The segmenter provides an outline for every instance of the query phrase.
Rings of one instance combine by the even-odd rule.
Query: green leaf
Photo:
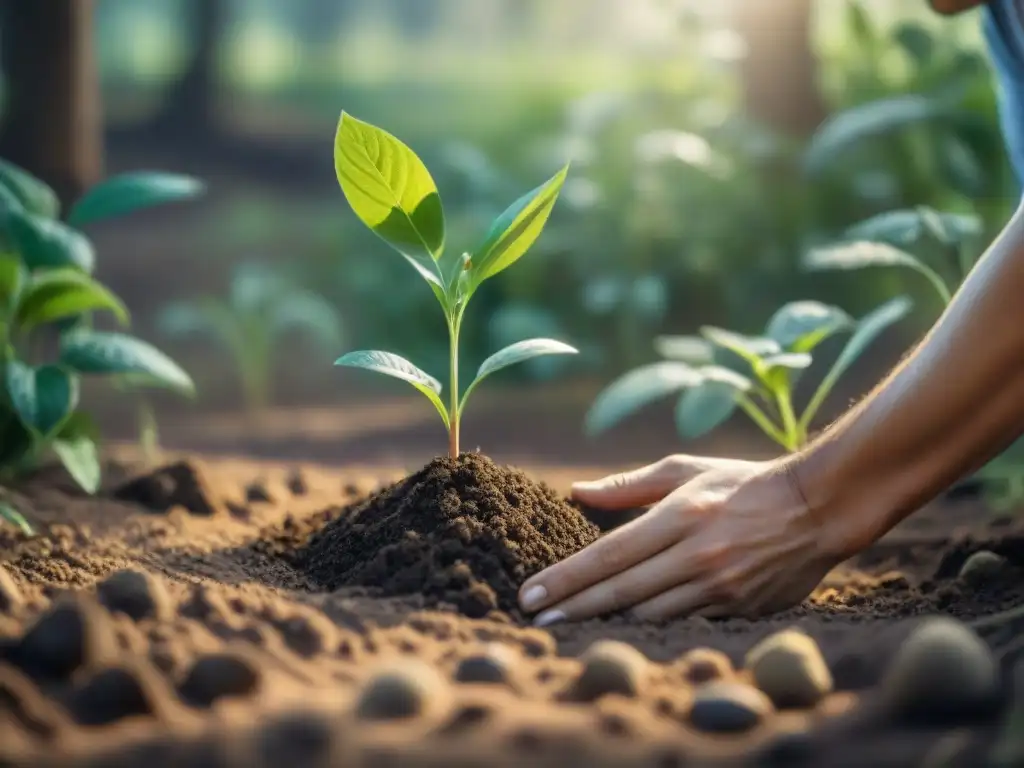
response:
[[[35,437],[14,411],[5,386],[0,393],[0,450],[0,470],[16,466],[28,456],[35,443]]]
[[[11,310],[21,289],[25,279],[25,271],[20,259],[12,254],[0,255],[0,313],[5,314]]]
[[[18,416],[26,426],[45,438],[60,427],[77,405],[79,394],[79,383],[77,377],[59,366],[45,365],[35,368],[16,360],[6,362],[5,383],[10,400]]]
[[[650,403],[689,387],[699,385],[704,379],[697,369],[683,362],[663,361],[639,367],[626,373],[607,386],[596,398],[585,417],[584,430],[591,437],[607,430]]]
[[[866,241],[886,243],[901,248],[909,248],[919,243],[929,234],[940,242],[948,244],[961,244],[982,234],[981,218],[973,215],[942,213],[928,207],[920,206],[913,209],[901,209],[878,214],[847,229],[843,237],[843,242]]]
[[[763,361],[763,369],[759,372],[762,379],[772,392],[777,392],[783,387],[791,387],[795,380],[794,374],[798,374],[810,366],[812,362],[812,356],[805,352],[788,352],[767,357]]]
[[[933,35],[927,28],[920,24],[911,22],[903,22],[895,29],[894,36],[896,41],[918,66],[925,66],[930,60],[934,52],[935,42]]]
[[[97,444],[98,434],[94,424],[85,414],[75,413],[65,424],[52,443],[52,448],[68,472],[84,491],[90,494],[96,493],[99,488],[101,480],[101,466]]]
[[[18,251],[26,267],[31,271],[46,268],[74,267],[91,274],[95,266],[95,256],[92,244],[85,236],[58,221],[46,219],[24,213],[11,212],[8,216],[8,227],[13,245]]]
[[[713,344],[735,354],[757,369],[760,365],[764,357],[781,353],[783,349],[776,339],[761,337],[750,337],[712,326],[701,327],[701,334]]]
[[[828,119],[811,140],[803,159],[805,170],[811,175],[817,175],[835,166],[837,157],[862,142],[951,114],[951,109],[945,102],[917,94],[903,94],[864,103],[841,112]]]
[[[5,502],[0,502],[0,520],[6,521],[7,523],[16,527],[28,536],[33,535],[34,530],[22,514],[16,510],[13,506]]]
[[[544,338],[535,338],[514,343],[491,355],[481,364],[473,381],[465,391],[460,404],[460,412],[471,391],[488,376],[503,369],[541,356],[552,355],[577,354],[578,350],[567,344],[556,340]]]
[[[680,435],[688,439],[694,439],[707,434],[729,418],[736,409],[740,395],[749,390],[752,385],[749,380],[730,370],[715,366],[710,366],[700,369],[702,380],[700,384],[689,389],[678,399],[675,410],[675,422]]]
[[[927,279],[939,295],[945,305],[951,301],[951,291],[941,276],[924,262],[907,252],[886,243],[859,241],[812,249],[804,256],[803,267],[811,271],[842,270],[851,270],[872,267],[902,267],[916,271]]]
[[[271,311],[270,320],[274,334],[297,330],[309,333],[320,346],[335,348],[341,344],[341,320],[335,308],[322,296],[311,291],[293,290],[278,301]]]
[[[87,329],[72,331],[62,336],[60,346],[60,363],[83,374],[138,374],[147,376],[162,386],[189,394],[194,393],[194,385],[189,375],[164,353],[140,339],[122,333],[92,331]]]
[[[766,327],[766,335],[776,341],[784,349],[793,352],[810,352],[820,343],[836,333],[852,326],[854,321],[846,312],[839,308],[816,301],[804,300],[789,303],[780,308],[772,317]]]
[[[801,427],[806,429],[835,385],[878,335],[895,323],[907,316],[913,305],[911,300],[905,296],[900,296],[883,304],[858,321],[856,329],[837,359],[817,389],[800,420]]]
[[[143,209],[196,197],[204,191],[203,183],[191,177],[161,172],[134,172],[115,176],[100,183],[90,189],[72,207],[68,217],[68,224],[75,227],[103,219],[119,216]]]
[[[694,365],[711,364],[714,360],[714,348],[706,339],[696,336],[682,335],[684,336],[660,336],[655,339],[654,348],[659,355],[668,359],[681,361]]]
[[[60,205],[57,195],[47,184],[22,169],[7,161],[0,160],[0,184],[12,193],[16,197],[24,211],[30,214],[48,219],[54,219],[59,215]]]
[[[449,416],[446,408],[440,397],[441,383],[406,359],[392,353],[381,351],[370,351],[363,350],[347,353],[335,361],[336,366],[359,368],[379,373],[405,381],[422,393],[433,403],[447,426],[449,425]]]
[[[413,151],[391,134],[342,112],[336,136],[334,155],[337,176],[344,195],[359,219],[406,258],[428,281],[441,290],[444,286],[437,263],[441,256],[445,240],[445,223],[442,204],[435,184],[425,165]]]
[[[111,311],[122,325],[129,325],[128,311],[122,301],[107,288],[79,270],[71,268],[63,268],[38,273],[32,276],[21,293],[14,317],[15,323],[22,328],[27,330],[39,325],[74,317],[84,313],[105,310]]]
[[[507,268],[523,256],[540,235],[548,219],[567,176],[569,168],[567,164],[562,170],[542,185],[518,199],[494,221],[482,244],[473,253],[470,271],[473,288]]]

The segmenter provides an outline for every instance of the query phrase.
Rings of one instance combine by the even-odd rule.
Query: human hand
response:
[[[851,515],[832,517],[809,508],[792,467],[782,461],[760,462],[681,456],[671,456],[645,468],[573,487],[574,499],[598,509],[626,509],[655,504],[647,513],[606,535],[587,548],[525,581],[520,591],[520,604],[525,612],[542,611],[535,621],[538,626],[588,618],[627,608],[641,620],[655,621],[696,612],[703,616],[762,615],[790,607],[805,599],[830,569],[847,557],[863,538],[850,529]]]

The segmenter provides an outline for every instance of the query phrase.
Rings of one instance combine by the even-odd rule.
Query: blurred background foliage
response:
[[[581,360],[547,359],[520,374],[545,379],[567,366],[601,380],[656,357],[651,341],[659,334],[690,332],[703,323],[754,330],[783,302],[811,297],[834,304],[858,316],[897,293],[910,293],[920,308],[919,331],[942,309],[923,286],[897,269],[837,275],[809,274],[799,268],[804,252],[875,213],[920,205],[981,217],[987,241],[1007,218],[1018,196],[999,135],[995,92],[976,12],[950,20],[933,15],[924,0],[772,0],[661,0],[97,0],[94,18],[110,164],[145,161],[209,178],[212,195],[174,242],[192,278],[168,281],[152,307],[228,291],[233,269],[250,260],[277,265],[299,284],[314,289],[340,312],[346,348],[383,347],[414,358],[430,371],[444,371],[445,337],[430,293],[405,264],[358,224],[333,180],[330,143],[341,108],[384,127],[411,145],[431,167],[446,204],[452,247],[471,248],[504,206],[571,159],[571,179],[535,252],[479,294],[464,338],[464,355],[472,366],[497,346],[532,334],[561,337],[582,348]]]

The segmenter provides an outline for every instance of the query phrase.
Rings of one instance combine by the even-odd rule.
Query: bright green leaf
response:
[[[588,435],[593,436],[605,431],[654,401],[701,383],[703,379],[697,369],[683,362],[663,361],[639,367],[626,373],[607,386],[596,398],[585,417],[585,431]]]
[[[336,135],[334,155],[337,176],[345,197],[361,221],[400,253],[431,283],[440,289],[444,287],[437,262],[442,253],[445,240],[445,224],[442,204],[435,184],[426,166],[410,148],[390,134],[343,112]]]
[[[578,350],[567,344],[556,340],[544,338],[535,338],[514,343],[495,353],[486,359],[479,368],[475,378],[464,393],[460,406],[460,412],[471,391],[488,376],[505,368],[545,355],[554,355],[577,354]]]
[[[766,328],[766,335],[776,341],[783,349],[795,352],[808,352],[815,348],[819,343],[832,335],[853,325],[853,319],[842,309],[816,301],[804,300],[789,303],[780,308],[769,321]]]
[[[83,235],[60,222],[24,213],[13,212],[8,214],[8,228],[13,246],[17,249],[25,265],[31,271],[44,268],[74,267],[91,274],[95,266],[95,254],[91,242]]]
[[[6,362],[5,381],[8,395],[16,412],[25,425],[44,437],[48,436],[61,426],[77,405],[79,394],[78,378],[59,366],[45,365],[35,368],[13,359]]]
[[[54,219],[59,215],[60,205],[57,195],[47,184],[20,168],[7,161],[0,160],[0,184],[8,190],[17,198],[25,212],[48,219]]]
[[[30,536],[34,533],[33,529],[24,516],[8,503],[4,502],[0,502],[0,520],[6,521],[7,523],[16,527],[26,535]]]
[[[96,493],[99,488],[101,480],[101,467],[97,443],[97,431],[89,418],[83,414],[75,413],[66,423],[52,443],[52,448],[68,472],[84,491],[90,494]]]
[[[12,307],[21,289],[25,279],[25,271],[20,259],[12,254],[0,255],[0,313],[6,314]]]
[[[791,352],[769,356],[763,360],[763,367],[759,375],[771,391],[776,392],[782,387],[792,386],[795,380],[795,376],[810,366],[812,362],[812,356],[804,352]]]
[[[545,183],[517,200],[495,220],[483,242],[473,253],[470,271],[474,287],[504,270],[520,259],[540,235],[551,213],[568,173],[569,167],[567,164],[561,171]]]
[[[115,176],[93,187],[73,205],[68,216],[69,225],[76,227],[99,220],[123,215],[142,209],[196,197],[204,191],[204,185],[198,180],[187,176],[158,172],[135,172]]]
[[[714,359],[714,347],[705,339],[698,336],[660,336],[655,339],[654,346],[658,354],[668,359],[681,361],[694,365],[710,364]]]
[[[194,385],[189,375],[165,354],[146,342],[126,334],[85,330],[76,330],[62,336],[60,346],[60,360],[63,365],[84,374],[138,374],[147,376],[162,386],[189,394],[194,393]]]
[[[709,326],[701,327],[701,334],[709,341],[716,346],[729,351],[735,354],[757,369],[764,357],[781,353],[782,349],[781,345],[774,339],[762,337],[749,337],[723,329]]]
[[[14,317],[15,323],[23,329],[30,329],[36,326],[74,317],[89,312],[106,310],[112,312],[122,325],[129,325],[128,311],[122,301],[107,288],[79,270],[70,267],[37,273],[32,276],[21,293]]]
[[[442,388],[440,382],[404,358],[395,354],[382,351],[368,351],[362,350],[348,353],[335,361],[335,365],[363,369],[383,374],[407,382],[427,397],[435,407],[448,427],[449,417],[446,407],[439,396]]]

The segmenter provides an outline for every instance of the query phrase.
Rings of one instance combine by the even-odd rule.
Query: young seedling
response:
[[[171,304],[160,315],[158,322],[163,333],[179,336],[195,334],[210,336],[229,353],[237,370],[246,409],[251,413],[262,412],[272,401],[271,383],[275,349],[285,334],[292,331],[304,332],[323,348],[336,348],[341,338],[341,320],[332,306],[320,295],[297,286],[278,271],[260,263],[244,263],[234,268],[228,296],[224,299],[213,297]]]
[[[0,234],[4,246],[0,253],[0,477],[5,479],[35,466],[44,453],[52,450],[81,487],[92,494],[99,486],[98,432],[86,413],[78,409],[82,375],[131,375],[143,378],[149,385],[193,393],[190,376],[156,348],[125,333],[94,331],[90,322],[95,312],[109,312],[123,327],[128,325],[129,315],[121,299],[90,276],[95,260],[91,242],[78,230],[58,220],[57,198],[46,184],[15,166],[0,160]],[[72,207],[69,221],[81,224],[194,194],[181,178],[157,174],[137,174],[115,178],[92,189]],[[47,332],[58,332],[57,359],[37,362],[36,343]],[[8,509],[3,517],[20,524]]]
[[[770,438],[788,451],[797,450],[807,442],[810,425],[824,402],[843,375],[882,331],[905,316],[912,305],[908,299],[901,297],[884,304],[857,322],[841,309],[813,301],[799,301],[785,305],[774,314],[762,336],[750,337],[713,327],[702,327],[700,336],[663,337],[655,343],[660,354],[668,359],[634,369],[613,382],[598,396],[586,416],[585,429],[590,436],[598,435],[653,401],[681,393],[675,409],[676,426],[684,438],[697,438],[715,429],[739,408]],[[797,413],[792,399],[798,377],[812,362],[812,352],[828,337],[851,330],[851,337],[801,413]]]
[[[484,378],[504,368],[546,354],[576,354],[576,349],[554,339],[538,338],[517,342],[486,358],[465,391],[459,394],[459,336],[467,305],[479,286],[520,259],[542,232],[568,173],[568,166],[539,187],[519,199],[497,217],[481,243],[472,252],[445,251],[445,221],[441,197],[427,168],[412,150],[389,133],[342,112],[335,140],[334,155],[338,180],[348,202],[361,221],[403,256],[429,285],[444,312],[449,338],[449,403],[442,401],[442,383],[400,356],[385,351],[355,351],[344,355],[334,364],[375,371],[408,382],[431,401],[449,431],[449,455],[455,459],[460,453],[460,422],[468,397]]]
[[[981,232],[980,220],[972,216],[938,212],[926,207],[892,211],[877,215],[848,229],[837,243],[809,250],[802,265],[809,271],[854,270],[875,267],[895,267],[913,270],[926,278],[944,306],[948,305],[956,288],[973,267],[973,258]],[[955,274],[955,282],[948,279],[950,274]]]

